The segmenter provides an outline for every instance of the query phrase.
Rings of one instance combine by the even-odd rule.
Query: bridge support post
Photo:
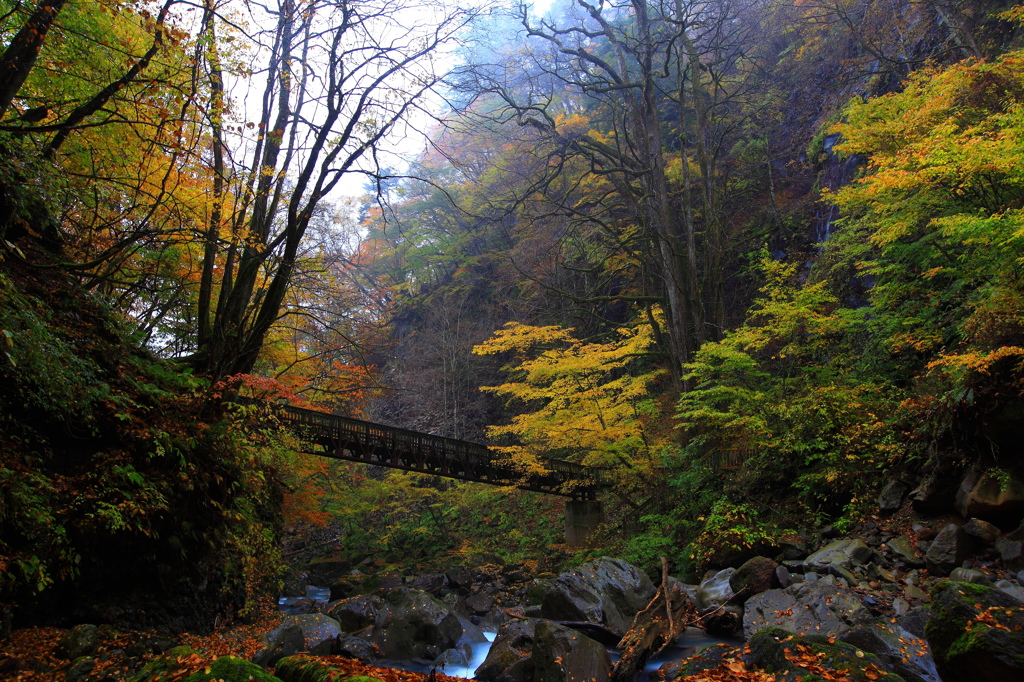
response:
[[[594,500],[566,500],[565,505],[565,541],[567,545],[574,547],[584,546],[591,535],[604,520],[602,504],[598,501]]]

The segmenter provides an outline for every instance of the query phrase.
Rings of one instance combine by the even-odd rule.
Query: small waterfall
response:
[[[833,192],[850,183],[854,178],[858,167],[865,162],[865,157],[854,154],[841,160],[834,147],[841,141],[841,137],[838,133],[825,136],[822,145],[827,158],[820,179],[820,187]],[[820,244],[828,240],[832,233],[835,222],[840,216],[838,207],[834,204],[827,204],[823,203],[815,219],[815,241]]]

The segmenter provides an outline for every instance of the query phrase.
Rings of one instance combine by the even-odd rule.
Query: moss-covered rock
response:
[[[278,678],[283,682],[383,682],[377,678],[366,676],[353,676],[346,678],[340,676],[338,670],[329,664],[320,660],[303,655],[297,655],[282,659],[278,663],[275,671]]]
[[[843,679],[859,682],[873,680],[882,680],[886,682],[899,682],[904,679],[893,672],[884,661],[849,644],[832,641],[823,635],[794,635],[783,629],[773,627],[758,631],[747,641],[749,652],[744,658],[744,663],[749,667],[755,667],[771,673],[782,674],[783,679],[805,681],[835,679],[838,673]]]
[[[211,661],[200,669],[181,678],[183,668],[194,668],[198,658],[198,653],[188,647],[181,646],[171,649],[164,655],[147,664],[138,674],[131,678],[129,682],[160,682],[173,680],[183,682],[211,682],[215,680],[226,682],[280,682],[279,678],[266,672],[254,663],[234,656],[224,656]]]
[[[71,629],[62,636],[55,647],[54,654],[68,660],[73,660],[92,654],[98,645],[98,627],[91,624],[80,624]]]
[[[252,662],[233,656],[224,656],[215,660],[206,668],[185,677],[183,682],[281,682],[280,678],[267,672]]]
[[[931,615],[925,627],[925,634],[940,674],[945,681],[993,682],[1024,677],[1024,607],[1015,599],[995,588],[983,585],[949,581],[937,583],[931,593]]]
[[[178,646],[169,650],[162,656],[155,659],[142,668],[136,675],[130,678],[129,682],[159,682],[165,679],[169,679],[171,675],[179,670],[179,661],[198,654],[192,649],[185,646]]]

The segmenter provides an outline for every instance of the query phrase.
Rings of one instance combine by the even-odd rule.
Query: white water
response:
[[[476,669],[483,663],[496,636],[496,632],[483,631],[488,641],[470,644],[471,652],[469,663],[467,666],[459,668],[447,668],[438,672],[453,676],[467,678],[473,678]]]

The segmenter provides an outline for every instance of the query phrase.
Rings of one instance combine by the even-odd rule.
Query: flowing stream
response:
[[[742,643],[740,639],[724,639],[711,637],[697,628],[688,628],[677,640],[675,645],[668,647],[646,664],[645,670],[637,675],[635,682],[648,682],[650,674],[657,670],[664,663],[685,658],[693,655],[700,650],[721,643],[738,646]],[[311,601],[318,607],[328,603],[330,596],[329,588],[307,586],[306,596],[297,598],[281,597],[278,602],[280,611],[293,614],[310,613]],[[473,679],[475,670],[484,662],[497,633],[492,631],[483,631],[487,641],[471,644],[471,653],[469,664],[464,667],[450,667],[437,670],[449,676]],[[430,672],[434,666],[408,661],[382,661],[375,661],[372,665],[416,672]],[[618,652],[613,649],[608,649],[613,661],[617,660]]]

